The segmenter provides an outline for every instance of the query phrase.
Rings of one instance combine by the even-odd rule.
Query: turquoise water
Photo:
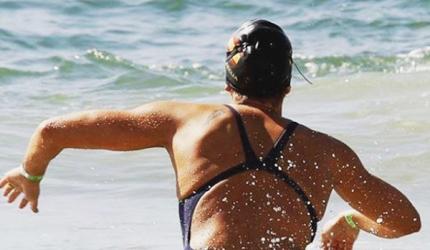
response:
[[[231,33],[244,21],[257,17],[269,19],[282,26],[292,41],[295,60],[302,70],[315,84],[307,85],[298,73],[294,72],[293,92],[286,100],[284,114],[311,127],[331,134],[343,140],[356,150],[371,172],[394,184],[410,197],[420,211],[424,225],[421,233],[396,240],[381,240],[363,233],[357,243],[357,249],[428,249],[430,232],[426,227],[430,222],[430,195],[426,192],[430,187],[430,101],[430,0],[336,1],[185,1],[133,1],[129,0],[81,1],[0,1],[0,171],[4,171],[20,163],[30,135],[39,122],[51,116],[87,109],[104,108],[130,108],[153,100],[170,99],[203,102],[229,102],[228,96],[222,92],[224,75],[223,69],[224,47]],[[1,249],[159,249],[180,249],[181,241],[175,194],[174,175],[165,152],[157,150],[121,153],[68,150],[54,160],[43,186],[40,209],[41,213],[36,216],[0,201],[0,229]],[[322,224],[347,207],[337,196],[333,197]],[[318,249],[316,243],[308,249]]]

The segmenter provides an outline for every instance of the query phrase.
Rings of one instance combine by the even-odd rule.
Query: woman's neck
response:
[[[282,107],[283,99],[279,100],[271,99],[264,99],[266,100],[258,99],[254,99],[244,96],[236,96],[233,100],[235,104],[241,105],[245,105],[253,107],[263,111],[265,113],[271,116],[280,117],[282,116]]]

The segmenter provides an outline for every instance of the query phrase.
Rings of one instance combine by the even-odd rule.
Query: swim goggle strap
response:
[[[241,37],[240,42],[241,40],[240,44],[236,45],[231,51],[227,51],[226,54],[226,58],[225,62],[228,63],[236,54],[240,52],[244,54],[243,56],[245,57],[254,53],[254,51],[258,50],[259,46],[259,42],[257,41],[255,45],[250,44],[247,42],[243,42]]]

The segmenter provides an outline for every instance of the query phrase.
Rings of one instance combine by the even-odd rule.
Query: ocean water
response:
[[[318,130],[328,133],[344,141],[357,151],[369,171],[398,187],[416,206],[421,215],[423,227],[420,233],[394,240],[383,240],[362,232],[354,249],[429,249],[430,225],[430,115],[430,0],[337,1],[333,0],[273,1],[111,0],[54,1],[50,0],[0,1],[0,173],[17,166],[22,159],[29,137],[36,126],[47,117],[83,110],[102,108],[131,108],[150,101],[170,99],[199,102],[230,102],[223,90],[224,81],[223,63],[225,45],[231,33],[244,21],[254,18],[266,18],[282,26],[292,41],[295,61],[314,84],[306,84],[298,73],[294,71],[293,90],[286,100],[284,108],[285,115]],[[181,239],[173,170],[164,150],[150,149],[128,153],[100,151],[66,150],[52,162],[42,186],[40,213],[36,215],[0,200],[0,249],[181,249]],[[348,206],[334,194],[320,227]],[[318,249],[318,238],[308,249]]]

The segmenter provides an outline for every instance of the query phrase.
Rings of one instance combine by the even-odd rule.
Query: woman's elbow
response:
[[[31,142],[38,147],[42,147],[45,151],[49,152],[53,155],[57,154],[63,149],[64,145],[63,141],[61,134],[61,125],[57,119],[53,118],[44,121],[40,123],[32,137]]]
[[[421,228],[421,220],[419,215],[417,214],[416,216],[412,218],[412,221],[408,229],[404,232],[405,234],[403,235],[406,235],[414,233],[419,232]]]
[[[417,215],[410,219],[401,224],[403,225],[397,229],[392,230],[393,233],[391,238],[397,238],[412,234],[420,231],[421,227],[421,220],[419,215],[417,213]]]
[[[47,119],[40,123],[36,130],[36,133],[41,137],[47,139],[52,137],[55,131],[58,126],[55,120],[53,119]]]
[[[42,144],[46,147],[50,146],[49,147],[56,150],[62,145],[63,137],[62,135],[65,133],[64,129],[65,127],[59,119],[55,118],[51,118],[44,121],[40,123],[35,132],[34,136],[39,139]]]

